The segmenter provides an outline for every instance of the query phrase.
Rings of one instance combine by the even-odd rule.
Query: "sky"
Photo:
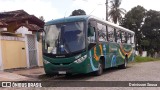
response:
[[[78,9],[82,9],[89,15],[93,15],[99,18],[104,19],[105,19],[105,1],[107,0],[0,0],[0,12],[4,12],[18,10],[24,10],[28,13],[32,15],[34,15],[38,17],[43,16],[45,20],[45,22],[54,19],[61,18],[69,16],[72,12],[74,10]],[[122,3],[120,7],[125,9],[127,11],[131,10],[134,7],[138,5],[140,5],[144,7],[145,9],[150,10],[150,9],[160,11],[160,6],[159,8],[160,0],[122,0]]]

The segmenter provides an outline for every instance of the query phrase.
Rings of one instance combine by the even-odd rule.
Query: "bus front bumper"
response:
[[[46,74],[82,74],[87,73],[87,65],[85,60],[84,62],[80,63],[79,64],[74,62],[67,65],[65,65],[61,64],[57,65],[51,63],[45,64],[44,62],[44,69]]]

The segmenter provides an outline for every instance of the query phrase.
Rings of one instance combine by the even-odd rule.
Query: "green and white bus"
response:
[[[126,68],[128,62],[133,61],[135,55],[134,51],[135,47],[134,42],[134,34],[136,34],[132,31],[107,21],[101,20],[93,16],[87,16],[83,15],[81,16],[75,16],[67,17],[50,21],[45,23],[42,41],[43,55],[44,69],[46,74],[67,74],[65,75],[72,74],[83,74],[93,72],[97,75],[101,75],[103,73],[103,69],[114,67]]]

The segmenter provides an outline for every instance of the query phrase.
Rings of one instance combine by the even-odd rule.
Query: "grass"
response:
[[[143,62],[156,61],[160,60],[160,59],[150,57],[146,57],[136,56],[135,58],[135,62]]]

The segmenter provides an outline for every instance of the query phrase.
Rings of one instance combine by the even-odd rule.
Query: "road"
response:
[[[33,80],[47,81],[51,80],[50,81],[70,80],[77,81],[77,80],[86,81],[160,81],[160,61],[155,61],[153,62],[137,63],[133,63],[129,64],[127,68],[125,69],[120,69],[116,68],[106,69],[103,74],[104,75],[99,76],[95,76],[92,74],[79,75],[75,75],[70,77],[66,77],[62,75],[60,76],[47,76],[43,73],[34,76],[32,75],[26,75],[27,77],[34,78]],[[160,90],[160,88],[154,87],[155,88],[147,87],[149,88],[145,87],[93,87],[95,88],[87,87],[55,87],[54,88],[54,90],[74,90],[78,89],[93,90],[129,90]],[[48,90],[52,90],[53,88],[44,88],[42,89]],[[38,89],[37,87],[37,90],[40,90],[40,88]],[[19,73],[20,75],[20,72]]]
[[[127,68],[126,69],[122,69],[114,68],[106,69],[102,75],[100,76],[95,76],[92,74],[79,75],[75,75],[70,77],[66,77],[62,75],[63,76],[57,76],[53,77],[51,76],[41,75],[36,78],[39,80],[74,80],[91,81],[160,81],[160,61],[156,61],[154,62],[139,63],[135,63],[129,64]]]

